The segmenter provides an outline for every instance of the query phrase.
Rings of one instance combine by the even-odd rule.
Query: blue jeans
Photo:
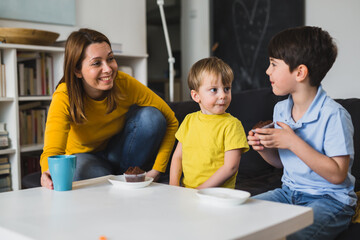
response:
[[[139,107],[135,106],[131,108],[127,114],[127,119],[123,130],[111,138],[105,150],[93,153],[85,153],[75,154],[77,157],[77,163],[74,177],[74,181],[98,177],[111,174],[118,175],[123,173],[131,166],[138,166],[147,171],[151,169],[166,131],[167,126],[165,117],[163,115],[159,110],[153,107]]]
[[[326,240],[335,239],[335,237],[348,227],[349,224],[354,213],[354,208],[336,200],[328,195],[313,195],[298,191],[293,191],[284,185],[280,188],[257,195],[252,198],[296,205],[310,207],[313,209],[314,217],[314,223],[307,227],[287,237],[287,240],[292,240],[307,239],[311,240],[322,239]]]

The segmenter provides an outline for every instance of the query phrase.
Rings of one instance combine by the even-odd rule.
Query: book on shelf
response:
[[[11,166],[9,160],[9,156],[7,155],[0,155],[0,192],[10,191],[12,190],[11,175],[10,176],[11,170]]]
[[[3,63],[2,56],[2,52],[0,49],[0,97],[6,97],[6,79],[5,68],[5,64]]]
[[[19,81],[18,79],[19,85],[19,95],[21,96],[25,95],[25,76],[23,75],[25,75],[24,71],[25,73],[25,68],[24,63],[18,63],[18,77]]]
[[[6,174],[10,174],[11,170],[10,168],[6,168],[4,169],[0,169],[0,175]]]
[[[9,162],[8,156],[4,155],[3,155],[1,156],[0,157],[0,164],[7,163]]]
[[[0,97],[6,97],[6,75],[5,64],[0,64]]]
[[[48,106],[44,106],[39,102],[31,102],[19,105],[20,134],[20,145],[39,144],[43,144],[44,140],[44,133],[48,108]]]
[[[17,52],[17,61],[20,62],[24,61],[33,60],[39,58],[40,58],[40,56],[39,52]]]
[[[33,101],[35,102],[29,102],[23,103],[19,105],[19,109],[20,111],[24,110],[28,110],[34,108],[43,106],[42,105],[42,103],[38,101]]]
[[[46,56],[46,76],[48,88],[47,89],[47,95],[51,95],[54,91],[54,79],[53,58],[50,56]]]
[[[6,127],[6,123],[2,122],[0,122],[0,149],[7,148],[9,147],[9,137],[8,130],[7,132],[5,125]]]
[[[51,95],[53,92],[53,78],[54,80],[53,71],[53,60],[52,56],[47,54],[43,52],[18,52],[17,56],[18,68],[19,96],[36,96]]]
[[[21,158],[21,171],[22,177],[23,177],[31,173],[40,171],[41,170],[40,163],[40,154],[32,153],[33,154],[22,155]]]
[[[39,68],[37,66],[38,62],[37,59],[26,59],[21,62],[18,62],[18,73],[19,91],[19,95],[21,96],[34,95],[38,95],[37,90],[37,85],[39,84],[40,78]]]
[[[6,188],[10,188],[11,191],[11,176],[9,175],[1,175],[0,178],[0,191],[1,193],[1,189]]]
[[[1,169],[5,169],[9,168],[10,170],[10,163],[8,162],[6,163],[4,163],[0,164],[0,171]]]

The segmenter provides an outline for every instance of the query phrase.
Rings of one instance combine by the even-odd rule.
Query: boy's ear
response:
[[[306,65],[302,64],[300,64],[295,71],[296,71],[296,80],[300,82],[304,80],[308,77],[308,69]]]
[[[191,90],[191,93],[190,91],[192,99],[196,102],[199,103],[200,101],[199,95],[198,94],[195,90]]]

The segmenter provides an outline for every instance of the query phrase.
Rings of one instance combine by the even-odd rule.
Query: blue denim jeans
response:
[[[280,188],[257,195],[252,198],[296,205],[310,207],[313,209],[314,217],[314,223],[307,227],[287,237],[287,240],[306,240],[304,239],[313,240],[321,239],[326,240],[335,239],[337,235],[347,228],[351,221],[351,219],[354,213],[354,208],[338,201],[328,195],[313,195],[298,191],[293,191],[284,185]]]
[[[106,149],[103,151],[92,153],[84,153],[76,154],[77,158],[77,164],[74,179],[74,181],[98,177],[111,174],[118,175],[123,173],[131,166],[138,166],[145,170],[150,170],[153,164],[166,131],[167,126],[165,117],[163,115],[159,110],[153,107],[141,107],[133,106],[127,114],[127,119],[123,130],[111,138]]]

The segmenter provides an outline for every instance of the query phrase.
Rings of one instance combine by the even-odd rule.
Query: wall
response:
[[[340,1],[334,0],[308,0],[306,3],[306,25],[319,26],[328,31],[333,38],[335,38],[339,49],[338,57],[332,68],[328,73],[324,80],[323,85],[329,96],[336,98],[346,98],[353,97],[360,98],[360,77],[358,73],[360,66],[360,62],[359,58],[360,54],[360,29],[359,25],[360,21],[360,0],[344,0]]]
[[[334,98],[356,97],[360,98],[360,80],[356,71],[360,68],[359,58],[360,54],[360,20],[360,1],[356,0],[311,0],[306,0],[305,24],[319,26],[327,30],[337,41],[339,49],[339,56],[323,83],[324,87],[330,96]],[[124,51],[139,54],[146,54],[146,14],[145,0],[108,0],[101,2],[93,0],[76,0],[77,23],[74,27],[26,22],[4,20],[0,19],[0,27],[15,27],[36,28],[60,33],[59,41],[66,39],[70,32],[81,27],[95,28],[108,36],[112,42],[123,44]],[[209,0],[181,0],[182,11],[181,16],[181,35],[182,63],[183,99],[189,99],[186,78],[188,70],[195,61],[201,58],[209,56],[210,48]]]
[[[20,21],[16,21],[0,19],[0,27],[9,27],[32,28],[56,32],[60,33],[58,40],[65,40],[71,32],[82,27],[92,28],[103,33],[114,43],[121,43],[123,46],[123,51],[127,53],[138,54],[142,55],[147,54],[146,41],[146,15],[145,0],[107,0],[103,1],[93,0],[76,0],[76,26],[67,26]]]
[[[181,0],[181,46],[182,62],[181,66],[182,86],[182,100],[190,100],[190,92],[188,88],[187,81],[187,75],[193,63],[194,63],[198,60],[209,56],[210,52],[210,7],[209,0],[198,0],[194,1],[190,0]]]

